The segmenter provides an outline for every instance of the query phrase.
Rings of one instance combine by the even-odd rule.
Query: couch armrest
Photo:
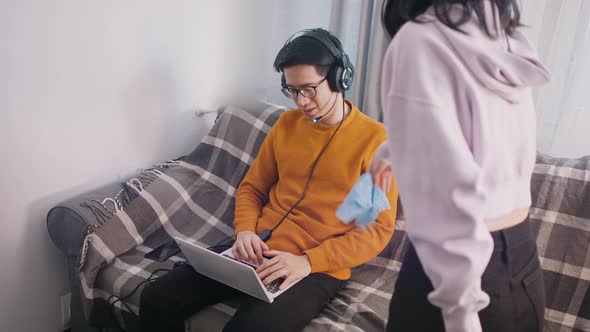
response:
[[[100,332],[98,328],[90,326],[86,318],[83,307],[83,303],[78,274],[78,260],[86,233],[87,229],[90,225],[98,225],[100,222],[97,217],[89,208],[82,206],[85,201],[94,199],[100,201],[108,197],[114,197],[121,189],[121,183],[117,182],[102,187],[77,196],[67,201],[61,203],[52,208],[47,215],[47,227],[49,235],[54,243],[66,256],[68,264],[68,276],[70,284],[71,300],[70,308],[71,316],[71,330],[78,332]]]
[[[47,215],[47,228],[50,237],[55,244],[66,256],[75,257],[79,256],[88,225],[98,225],[100,222],[92,211],[81,204],[88,200],[97,200],[101,201],[108,197],[113,197],[121,190],[121,183],[117,182],[105,186],[77,196],[67,201],[61,203],[52,208]]]

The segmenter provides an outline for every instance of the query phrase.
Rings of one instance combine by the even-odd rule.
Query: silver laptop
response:
[[[234,258],[231,248],[221,253],[216,253],[186,240],[176,237],[175,240],[194,269],[198,272],[210,278],[218,281],[271,304],[275,298],[299,281],[295,281],[284,290],[279,290],[279,287],[284,279],[280,278],[265,286],[256,273],[257,264],[242,262]],[[264,261],[269,260],[264,257]]]

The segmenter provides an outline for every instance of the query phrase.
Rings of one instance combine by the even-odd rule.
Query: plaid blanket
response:
[[[183,259],[175,256],[164,264],[143,258],[144,254],[175,236],[188,239],[199,245],[208,246],[224,241],[233,236],[233,215],[236,189],[256,155],[264,138],[281,113],[281,109],[267,106],[256,112],[248,112],[229,106],[196,149],[183,160],[166,162],[144,171],[140,175],[124,184],[123,190],[115,198],[108,198],[103,201],[85,202],[86,207],[92,209],[97,217],[103,217],[102,224],[96,228],[90,228],[85,240],[80,258],[80,280],[87,317],[97,316],[94,311],[97,300],[108,301],[120,309],[137,314],[140,290],[123,301],[117,301],[112,295],[119,297],[129,294],[137,285],[159,269],[171,269],[174,262]]]
[[[254,113],[229,106],[194,152],[183,160],[168,162],[145,171],[141,175],[125,184],[124,195],[100,202],[87,202],[88,207],[104,218],[104,223],[87,236],[80,262],[80,281],[84,296],[87,317],[102,317],[97,314],[98,303],[108,301],[116,310],[119,320],[126,314],[137,315],[141,288],[123,301],[117,299],[133,292],[136,287],[160,268],[170,269],[175,261],[184,260],[173,256],[168,262],[160,263],[145,259],[143,255],[174,236],[190,239],[195,243],[206,246],[216,244],[234,235],[232,226],[236,189],[254,158],[266,134],[283,110],[273,107]],[[587,201],[590,197],[590,157],[574,160],[556,159],[540,155],[532,180],[533,204],[530,218],[538,234],[537,241],[545,275],[548,303],[546,314],[546,331],[590,331],[589,258],[590,207]],[[305,331],[384,331],[390,299],[406,249],[407,240],[404,220],[398,220],[397,229],[388,245],[375,259],[353,270],[351,279],[325,309],[306,327]],[[227,318],[236,311],[236,303],[224,302],[210,308]]]
[[[537,244],[544,274],[547,303],[545,314],[545,331],[590,331],[590,160],[590,156],[577,159],[561,159],[539,154],[531,184],[533,202],[530,217],[534,229],[537,233]]]

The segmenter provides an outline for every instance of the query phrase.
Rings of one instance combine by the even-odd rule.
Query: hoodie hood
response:
[[[447,39],[453,52],[459,57],[474,77],[482,86],[510,102],[518,102],[521,94],[529,88],[542,85],[549,81],[550,75],[538,59],[536,51],[521,31],[517,28],[510,37],[501,29],[498,10],[492,1],[484,1],[487,25],[489,30],[497,38],[489,38],[481,27],[479,19],[474,14],[470,21],[460,27],[463,32],[456,31],[446,26],[436,19],[433,8],[431,8],[423,15],[426,20],[434,19],[436,26]],[[461,11],[458,7],[451,15],[460,15]]]

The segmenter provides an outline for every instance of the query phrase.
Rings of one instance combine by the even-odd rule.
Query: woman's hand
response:
[[[387,194],[391,189],[391,178],[393,174],[392,167],[391,163],[387,160],[376,157],[371,163],[369,167],[369,172],[372,176],[374,185],[380,187],[383,192]]]
[[[258,235],[253,232],[249,231],[242,231],[236,234],[236,240],[232,248],[232,252],[235,258],[242,261],[246,261],[255,263],[262,264],[263,260],[263,252],[269,250],[269,248],[264,241],[262,241]]]
[[[289,286],[293,282],[305,277],[311,273],[311,266],[307,255],[298,256],[287,252],[273,250],[263,252],[265,256],[274,257],[260,266],[256,271],[258,275],[265,285],[267,285],[277,279],[281,278],[285,278],[278,289],[282,290]]]

